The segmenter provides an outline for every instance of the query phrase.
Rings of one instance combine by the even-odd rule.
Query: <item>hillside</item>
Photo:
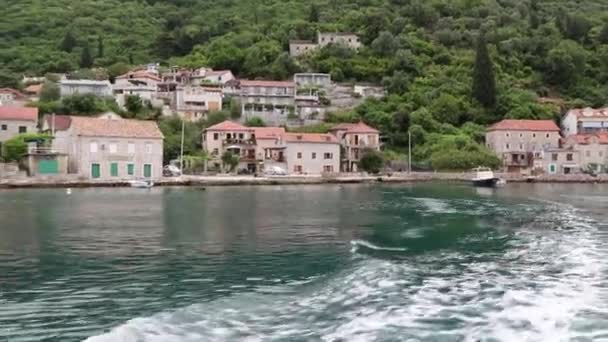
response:
[[[411,126],[420,157],[434,153],[425,141],[448,139],[450,148],[480,150],[474,142],[479,140],[480,126],[505,118],[556,118],[560,109],[538,101],[538,96],[563,98],[567,105],[604,106],[608,92],[608,0],[550,0],[542,1],[499,0],[340,0],[308,2],[297,0],[238,1],[234,0],[207,1],[185,0],[85,0],[76,2],[69,0],[4,0],[5,13],[0,19],[0,84],[12,85],[16,76],[25,73],[64,72],[78,68],[82,48],[88,44],[96,66],[111,67],[140,64],[156,60],[166,65],[173,64],[232,69],[238,76],[283,79],[297,71],[331,72],[333,80],[383,82],[391,95],[382,101],[369,100],[352,112],[338,113],[329,118],[334,121],[363,119],[381,128],[389,144],[398,148],[405,145],[406,132]],[[357,53],[339,48],[326,48],[306,58],[294,60],[287,53],[289,39],[313,39],[317,31],[351,31],[359,34],[365,47]],[[482,31],[493,63],[497,92],[496,102],[482,107],[472,96],[472,76],[478,38]],[[76,41],[66,45],[65,38],[69,31]],[[99,44],[104,52],[99,55]]]

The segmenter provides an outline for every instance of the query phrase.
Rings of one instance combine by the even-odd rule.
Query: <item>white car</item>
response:
[[[168,177],[176,177],[181,176],[182,173],[178,166],[172,165],[165,165],[163,169],[163,176]]]
[[[287,171],[282,168],[278,166],[271,166],[267,168],[266,168],[264,172],[264,175],[272,175],[283,176],[287,175]]]

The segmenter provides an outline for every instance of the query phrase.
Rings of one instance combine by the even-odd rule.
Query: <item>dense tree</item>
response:
[[[84,46],[81,53],[80,62],[80,67],[83,68],[91,68],[93,65],[94,60],[91,54],[88,42],[84,44]]]
[[[318,5],[314,4],[314,3],[310,5],[308,19],[311,22],[315,22],[313,23],[319,22],[319,21],[320,14]]]
[[[104,44],[103,39],[100,34],[97,38],[97,58],[103,58],[104,56]]]
[[[480,35],[477,42],[477,46],[475,62],[473,73],[473,80],[472,93],[474,98],[486,107],[492,107],[496,102],[496,84],[493,64],[488,52],[486,43],[483,35]]]
[[[608,44],[608,23],[604,23],[601,30],[598,35],[598,41],[603,44]]]
[[[73,35],[71,31],[67,31],[64,36],[62,40],[60,45],[60,49],[68,53],[71,53],[76,46],[77,44],[76,40]]]
[[[359,167],[363,171],[374,174],[378,173],[383,168],[384,164],[384,159],[381,153],[377,151],[369,149],[364,150],[360,160]]]
[[[127,95],[125,99],[125,107],[129,113],[133,114],[134,115],[141,112],[144,108],[144,105],[142,100],[140,96],[138,95]]]
[[[262,127],[266,126],[266,125],[262,118],[258,117],[250,117],[252,118],[248,118],[245,122],[245,126],[252,127]]]
[[[224,169],[230,172],[234,171],[239,162],[239,157],[231,152],[227,151],[222,154],[221,158]]]
[[[45,82],[42,87],[40,94],[40,101],[45,102],[47,102],[56,101],[60,99],[60,89],[59,87],[56,83],[52,82]]]
[[[550,50],[547,60],[547,81],[553,84],[564,84],[573,83],[576,79],[580,77],[584,70],[586,60],[586,56],[585,52],[580,45],[573,41],[562,41],[559,45]]]

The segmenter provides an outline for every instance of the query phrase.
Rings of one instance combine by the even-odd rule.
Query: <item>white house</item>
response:
[[[38,109],[33,107],[0,106],[0,143],[10,139],[15,136],[22,133],[32,133],[37,131],[38,115]]]
[[[203,118],[208,112],[222,110],[222,89],[216,87],[194,86],[187,85],[189,86],[178,86],[175,93],[176,103],[176,110],[179,116],[183,117],[188,120],[197,120]]]
[[[587,107],[587,108],[570,109],[563,118],[561,123],[563,136],[566,136],[580,134],[587,134],[608,132],[608,107],[596,109]]]
[[[106,80],[105,81],[87,80],[77,80],[61,79],[60,82],[60,93],[62,97],[68,96],[76,94],[91,94],[102,97],[108,96],[112,96],[112,86],[110,82]]]

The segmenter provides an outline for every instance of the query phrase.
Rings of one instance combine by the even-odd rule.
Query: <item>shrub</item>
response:
[[[384,156],[380,152],[370,149],[366,149],[363,154],[360,160],[359,167],[364,171],[375,174],[379,172],[384,165]]]

